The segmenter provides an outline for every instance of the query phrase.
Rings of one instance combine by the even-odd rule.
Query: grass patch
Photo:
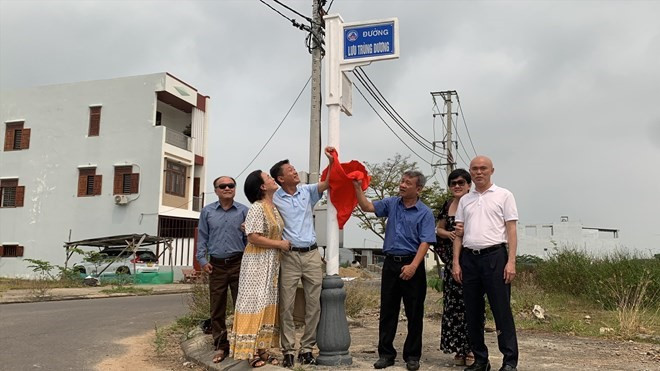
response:
[[[558,249],[547,261],[537,261],[517,268],[518,276],[513,282],[512,297],[512,307],[518,328],[548,331],[584,336],[604,336],[628,339],[637,338],[639,334],[649,335],[660,334],[659,304],[660,280],[660,259],[644,259],[639,256],[621,252],[602,258],[596,258],[576,249]],[[545,309],[546,318],[541,320],[535,317],[532,313],[535,304]],[[647,341],[658,343],[658,336],[649,336]]]
[[[124,294],[145,295],[149,295],[153,293],[153,289],[149,288],[143,288],[131,286],[114,286],[110,288],[99,291],[105,294]]]
[[[0,278],[0,293],[10,290],[33,289],[37,287],[44,287],[52,289],[55,288],[60,288],[83,287],[82,280],[42,280],[11,278]]]

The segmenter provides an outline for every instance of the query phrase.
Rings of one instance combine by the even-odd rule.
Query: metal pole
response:
[[[313,18],[313,22],[311,26],[312,33],[310,36],[312,39],[310,44],[312,47],[312,76],[311,99],[310,126],[309,174],[308,183],[313,184],[319,182],[320,170],[321,140],[320,128],[321,126],[321,60],[322,56],[321,47],[322,49],[321,40],[322,40],[321,27],[322,20],[320,16],[321,7],[318,0],[313,0],[312,14]]]
[[[327,246],[325,251],[326,259],[326,275],[337,275],[339,267],[339,230],[336,210],[330,199],[330,195],[328,191],[327,218],[327,222],[326,226],[327,234]],[[340,119],[341,109],[339,104],[328,105],[328,145],[333,147],[339,151],[340,123]],[[333,166],[339,166],[338,163]]]
[[[327,220],[326,275],[323,279],[321,297],[321,316],[317,330],[317,344],[319,348],[318,364],[329,366],[352,365],[352,358],[348,350],[351,342],[344,306],[346,295],[343,282],[338,274],[339,263],[338,240],[339,233],[336,210],[331,202],[328,202],[327,211]],[[328,145],[339,149],[339,126],[341,110],[341,80],[340,59],[342,47],[341,25],[343,21],[338,15],[325,16],[326,26],[325,90],[325,103],[328,108]]]

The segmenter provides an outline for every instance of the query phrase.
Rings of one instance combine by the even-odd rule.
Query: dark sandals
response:
[[[212,360],[213,363],[218,363],[222,362],[225,358],[227,358],[229,352],[227,350],[219,349],[215,355],[214,356]]]
[[[275,357],[271,355],[268,351],[264,350],[264,351],[257,353],[259,354],[254,355],[253,359],[249,363],[251,367],[256,368],[262,367],[266,365],[266,364],[275,365],[275,366],[279,365],[279,360]]]

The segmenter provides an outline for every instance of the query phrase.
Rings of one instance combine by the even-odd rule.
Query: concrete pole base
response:
[[[326,275],[323,280],[322,284],[321,301],[321,315],[317,331],[317,343],[319,350],[319,355],[316,360],[319,365],[333,366],[342,365],[352,365],[352,357],[348,351],[351,341],[345,311],[345,303],[346,293],[344,287],[344,283],[338,275]]]

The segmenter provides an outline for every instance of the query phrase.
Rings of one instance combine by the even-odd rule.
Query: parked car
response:
[[[157,273],[159,270],[158,259],[154,252],[147,248],[139,248],[135,253],[131,250],[125,250],[122,248],[107,248],[99,252],[101,257],[100,261],[94,262],[83,262],[79,267],[80,273],[86,274],[92,276],[112,274],[127,274],[129,275],[137,273]]]

